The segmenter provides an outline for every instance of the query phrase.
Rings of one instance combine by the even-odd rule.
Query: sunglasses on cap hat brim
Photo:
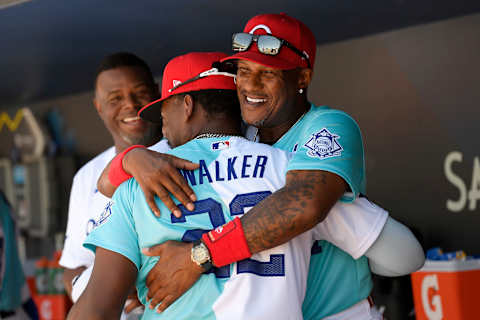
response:
[[[235,33],[232,37],[232,50],[236,52],[242,52],[247,51],[253,42],[256,42],[258,50],[262,54],[274,56],[279,54],[281,49],[283,46],[287,47],[298,55],[307,62],[308,68],[311,68],[311,64],[307,53],[301,51],[287,41],[283,39],[270,35],[259,35],[247,33]]]

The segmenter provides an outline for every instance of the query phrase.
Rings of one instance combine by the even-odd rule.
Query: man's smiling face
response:
[[[238,60],[237,65],[237,75],[236,79],[238,95],[242,113],[242,117],[247,124],[259,127],[274,127],[287,122],[291,112],[289,108],[294,108],[297,91],[297,79],[295,70],[290,70],[286,71],[267,67],[257,63],[245,60]]]
[[[158,137],[158,127],[151,124],[140,119],[137,115],[138,110],[143,106],[155,99],[158,94],[158,90],[155,84],[151,82],[145,71],[141,67],[128,66],[103,71],[99,74],[96,85],[94,104],[99,114],[113,138],[116,145],[148,144],[153,142],[152,140]]]

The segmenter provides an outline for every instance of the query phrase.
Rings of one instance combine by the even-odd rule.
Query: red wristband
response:
[[[123,169],[123,164],[122,164],[124,156],[131,150],[137,148],[146,148],[142,145],[132,145],[119,154],[115,156],[111,162],[108,177],[111,184],[117,187],[123,182],[133,177],[129,174]]]
[[[208,247],[213,264],[217,267],[221,267],[247,258],[251,257],[251,253],[248,247],[240,219],[237,216],[234,220],[207,233],[203,234],[202,239],[206,246]]]

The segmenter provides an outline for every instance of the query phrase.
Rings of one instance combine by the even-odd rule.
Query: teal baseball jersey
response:
[[[120,253],[134,263],[138,270],[136,285],[140,301],[145,304],[147,291],[145,277],[159,258],[143,256],[140,249],[170,240],[191,241],[200,237],[203,232],[220,226],[238,216],[284,185],[288,153],[269,146],[251,142],[241,137],[196,139],[169,152],[200,164],[200,169],[181,172],[198,197],[193,213],[181,207],[183,218],[175,218],[160,201],[156,199],[162,214],[158,219],[151,212],[136,181],[132,179],[121,185],[114,195],[112,201],[97,220],[96,227],[89,235],[85,243],[86,247],[93,250],[98,246]],[[304,298],[310,250],[314,241],[312,232],[307,232],[285,244],[254,255],[250,258],[216,270],[212,273],[203,275],[197,283],[165,311],[159,314],[146,307],[144,319],[302,319],[301,304]]]
[[[337,174],[347,182],[351,192],[347,193],[342,197],[343,201],[352,201],[360,194],[366,192],[366,185],[363,144],[361,132],[355,121],[347,114],[339,110],[331,109],[326,106],[316,106],[312,105],[309,111],[302,116],[273,146],[294,153],[288,165],[287,170],[323,170]]]
[[[346,193],[341,200],[347,202],[353,201],[360,194],[365,192],[366,186],[363,143],[360,129],[354,120],[346,113],[324,106],[316,106],[312,104],[310,110],[299,119],[285,135],[280,138],[273,146],[294,153],[288,164],[287,170],[322,170],[334,173],[343,178],[348,184],[351,192]],[[321,319],[325,317],[342,311],[367,298],[371,291],[372,287],[371,275],[367,258],[361,257],[356,260],[328,241],[318,241],[312,248],[312,253],[307,284],[307,290],[303,306],[304,319]],[[380,222],[378,233],[384,225]],[[357,218],[352,214],[351,219]]]

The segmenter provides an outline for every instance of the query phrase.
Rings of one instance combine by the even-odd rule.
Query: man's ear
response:
[[[101,105],[98,101],[97,97],[95,96],[92,101],[94,106],[97,111],[97,112],[100,116],[102,112]]]
[[[184,109],[186,118],[188,121],[192,117],[194,110],[194,104],[195,104],[194,100],[192,96],[188,94],[186,94],[185,96],[184,94],[183,105]]]
[[[304,89],[308,88],[309,85],[312,79],[313,73],[313,72],[311,69],[307,68],[303,68],[299,70],[298,75],[298,83],[297,85],[300,90],[300,88]]]

